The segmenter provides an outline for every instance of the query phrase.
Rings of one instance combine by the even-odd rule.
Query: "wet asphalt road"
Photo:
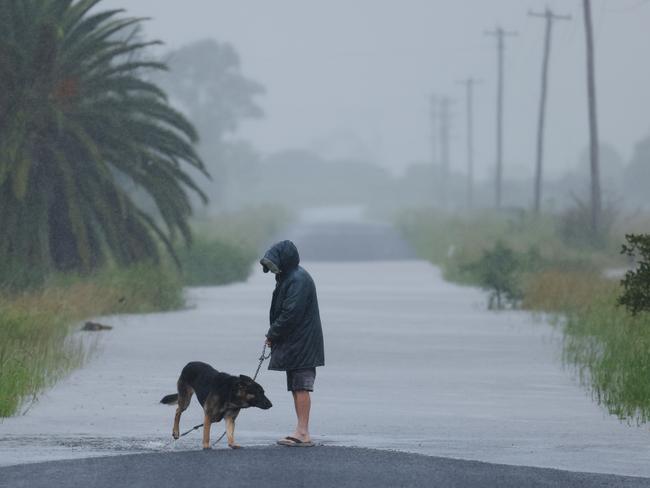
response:
[[[282,374],[263,370],[259,379],[275,405],[270,411],[247,410],[238,418],[236,435],[245,450],[235,453],[221,447],[210,453],[198,452],[200,431],[173,443],[169,441],[173,409],[157,403],[164,394],[173,393],[178,372],[189,360],[204,360],[227,372],[253,374],[266,325],[273,280],[258,269],[246,284],[188,290],[189,309],[172,313],[107,317],[100,320],[114,326],[113,331],[87,336],[99,342],[90,363],[42,395],[26,415],[0,421],[0,467],[0,486],[415,486],[650,486],[650,480],[611,477],[606,473],[650,477],[650,436],[646,428],[624,425],[598,407],[561,362],[558,332],[524,312],[488,313],[482,291],[445,282],[436,268],[415,259],[388,226],[319,223],[296,229],[292,237],[304,251],[305,264],[317,283],[325,332],[327,367],[319,369],[312,413],[312,434],[324,447],[301,451],[270,447],[277,438],[288,434],[295,421]],[[203,421],[195,400],[181,420],[182,430]],[[439,457],[349,448],[343,446],[399,450]],[[600,473],[604,476],[531,468],[526,466]],[[359,247],[377,261],[358,261]],[[477,460],[496,464],[448,460],[443,457]],[[42,464],[23,464],[64,459],[76,460]]]
[[[364,487],[383,488],[408,487],[483,488],[487,487],[516,488],[558,487],[587,488],[613,487],[626,488],[650,486],[650,479],[570,472],[548,469],[499,465],[377,450],[336,447],[319,447],[307,449],[293,449],[273,447],[244,449],[236,452],[227,450],[148,454],[95,458],[4,468],[0,470],[0,488],[49,488],[59,486],[74,488],[103,488],[126,487],[135,488],[238,487],[306,487],[313,488],[338,487]]]

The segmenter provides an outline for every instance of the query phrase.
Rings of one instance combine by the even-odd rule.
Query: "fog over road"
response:
[[[650,436],[647,429],[624,425],[598,408],[561,363],[560,335],[552,327],[524,312],[487,312],[484,292],[444,282],[438,269],[425,262],[413,259],[407,246],[385,226],[326,223],[326,219],[313,219],[308,233],[302,225],[288,235],[306,246],[316,233],[332,234],[334,228],[348,236],[331,242],[362,242],[367,254],[380,253],[382,261],[331,261],[316,261],[317,254],[333,249],[333,243],[320,250],[304,246],[305,266],[316,280],[325,335],[326,367],[319,369],[313,398],[312,429],[315,440],[324,445],[394,449],[423,454],[511,464],[650,477]],[[224,287],[188,289],[190,309],[172,313],[122,316],[101,319],[115,328],[100,335],[98,350],[87,365],[43,395],[26,415],[4,420],[0,425],[0,465],[8,465],[39,461],[125,453],[199,450],[200,431],[169,444],[174,409],[157,403],[163,395],[175,391],[175,381],[184,364],[192,360],[203,360],[228,373],[254,373],[267,325],[273,278],[257,268],[248,282]],[[263,369],[259,378],[275,406],[269,411],[250,409],[242,412],[237,423],[236,437],[243,446],[269,445],[292,430],[294,417],[283,374]],[[195,399],[180,423],[183,430],[203,421]],[[368,234],[394,240],[391,249],[373,250]]]

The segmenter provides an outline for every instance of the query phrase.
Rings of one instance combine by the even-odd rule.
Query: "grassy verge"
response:
[[[446,279],[460,283],[477,284],[476,276],[469,272],[466,265],[477,261],[485,251],[493,248],[498,241],[519,254],[538,254],[544,263],[566,267],[581,268],[615,266],[622,265],[618,255],[618,244],[612,244],[599,249],[578,248],[567,245],[559,233],[557,220],[546,215],[537,218],[521,213],[503,214],[487,211],[460,216],[436,212],[429,209],[415,209],[402,212],[396,219],[398,228],[414,247],[419,256],[441,267]]]
[[[40,289],[14,294],[7,292],[0,294],[0,418],[16,414],[24,403],[35,397],[40,390],[52,384],[73,369],[84,363],[88,350],[80,336],[72,333],[75,324],[88,317],[119,313],[137,313],[178,308],[183,305],[182,286],[178,274],[174,270],[146,265],[140,265],[128,269],[110,270],[88,277],[61,276],[52,278],[49,283]]]
[[[177,309],[183,306],[183,285],[216,285],[245,280],[251,272],[261,246],[290,221],[290,213],[274,208],[248,210],[220,216],[194,223],[195,242],[191,248],[179,247],[178,252],[183,269],[182,274],[170,264],[156,265],[140,265],[125,269],[108,269],[90,276],[62,275],[48,277],[45,284],[20,292],[0,291],[0,417],[15,415],[41,391],[84,363],[89,352],[88,343],[84,343],[82,335],[73,333],[80,321],[96,316],[127,313],[143,313]]]
[[[555,271],[542,273],[530,280],[525,296],[524,306],[529,309],[558,312],[562,318],[559,322],[564,334],[564,363],[573,367],[580,381],[591,393],[594,400],[620,419],[632,423],[647,423],[650,417],[650,317],[646,314],[632,316],[624,308],[616,306],[616,299],[620,293],[620,287],[617,281],[605,278],[599,275],[580,272]]]
[[[499,242],[523,256],[530,255],[532,248],[540,257],[538,266],[523,266],[517,283],[521,293],[520,306],[524,309],[554,313],[559,320],[553,321],[561,328],[564,337],[563,352],[565,363],[574,369],[582,385],[590,391],[595,401],[622,420],[632,423],[646,423],[650,418],[650,317],[642,314],[633,318],[624,308],[615,305],[621,290],[618,281],[603,277],[602,270],[605,266],[624,266],[617,252],[626,229],[616,229],[610,244],[595,248],[575,248],[564,242],[554,219],[548,217],[532,220],[522,216],[506,216],[489,213],[460,217],[440,215],[424,210],[404,212],[398,219],[398,225],[420,255],[441,267],[447,279],[463,283],[480,284],[480,276],[475,273],[475,263]]]

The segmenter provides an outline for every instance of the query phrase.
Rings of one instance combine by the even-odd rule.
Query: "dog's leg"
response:
[[[236,416],[232,417],[228,415],[225,419],[227,439],[229,447],[233,449],[238,449],[242,447],[235,443],[234,435],[235,425],[235,420]]]
[[[209,449],[211,448],[210,443],[210,431],[212,422],[210,417],[206,414],[204,415],[203,436],[203,449]]]
[[[190,403],[193,392],[192,388],[188,385],[179,379],[178,384],[178,404],[175,415],[174,419],[172,435],[174,439],[179,439],[180,419],[183,411],[187,409]]]
[[[177,407],[174,419],[172,434],[173,439],[177,440],[178,439],[180,435],[179,430],[180,420],[182,412],[179,405],[179,407]]]

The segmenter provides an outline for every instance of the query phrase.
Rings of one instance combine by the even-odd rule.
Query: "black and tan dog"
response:
[[[161,399],[161,403],[171,405],[178,404],[174,420],[172,435],[175,439],[179,439],[179,425],[182,412],[188,408],[193,393],[195,393],[204,411],[203,442],[203,449],[210,449],[210,428],[212,422],[218,422],[225,418],[228,446],[234,449],[241,447],[235,443],[234,435],[235,421],[241,408],[257,407],[263,409],[270,409],[272,404],[265,395],[262,387],[252,379],[245,375],[233,376],[216,370],[211,366],[202,362],[190,362],[183,369],[177,383],[178,393],[167,395]]]

